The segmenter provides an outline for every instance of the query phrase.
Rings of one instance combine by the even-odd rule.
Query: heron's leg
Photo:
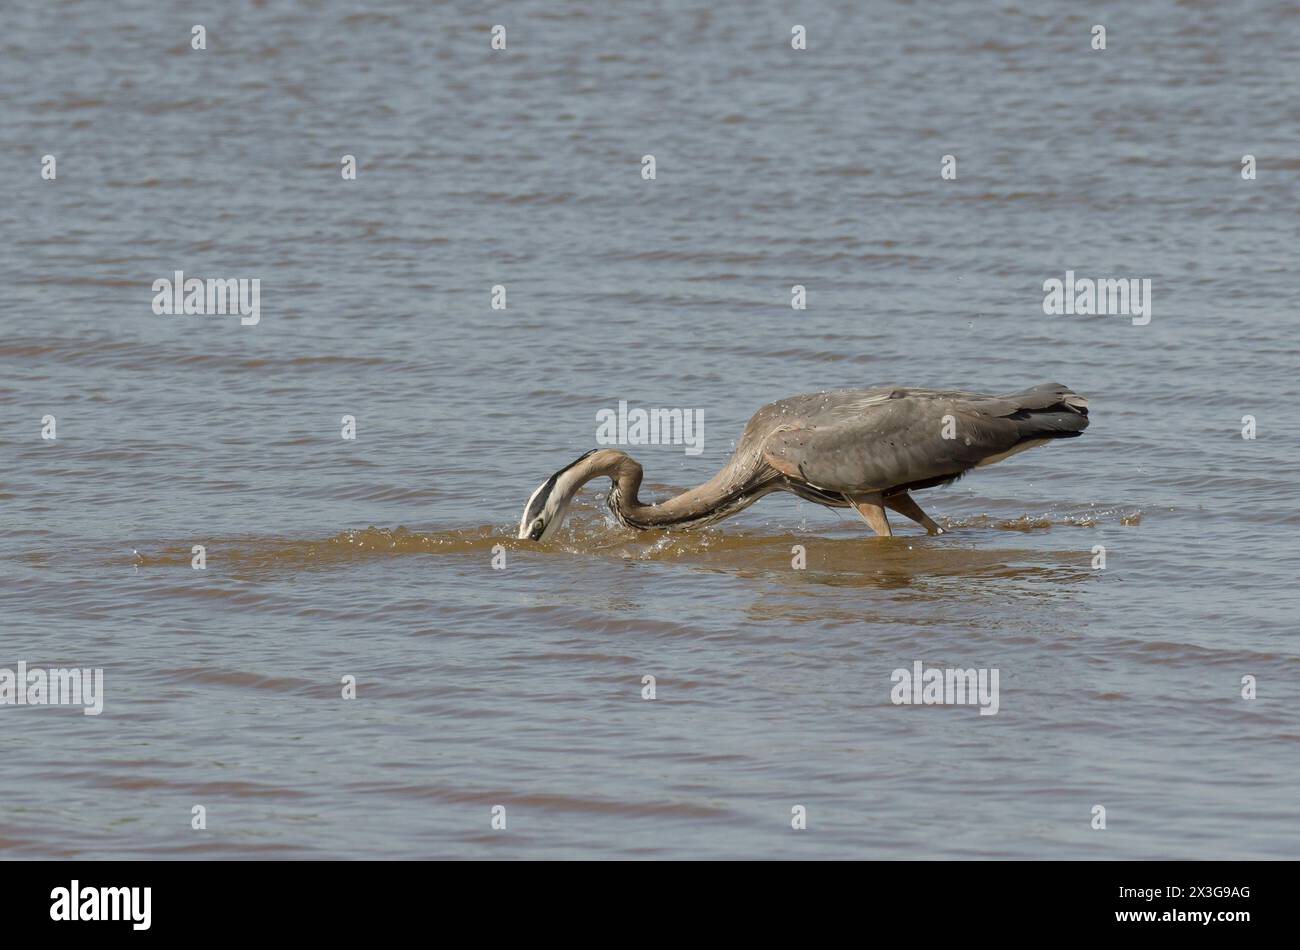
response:
[[[852,497],[845,494],[845,498],[875,532],[878,536],[889,537],[893,535],[883,506],[883,498],[880,492],[871,492]]]
[[[935,535],[944,533],[943,529],[934,522],[918,505],[907,492],[901,492],[884,499],[884,506],[901,514],[926,528],[928,534]]]

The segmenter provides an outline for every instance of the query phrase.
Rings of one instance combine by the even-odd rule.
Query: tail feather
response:
[[[1017,404],[1017,411],[1010,416],[1019,424],[1022,441],[1038,439],[1077,437],[1088,427],[1088,399],[1058,383],[1048,382],[1010,396]]]

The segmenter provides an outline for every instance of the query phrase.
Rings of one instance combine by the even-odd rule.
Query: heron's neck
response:
[[[623,452],[607,450],[596,454],[587,464],[591,474],[579,473],[582,482],[605,474],[613,482],[608,499],[611,510],[623,525],[638,529],[677,527],[699,527],[722,519],[747,507],[771,489],[756,480],[746,466],[737,466],[734,459],[706,483],[658,503],[645,505],[638,497],[644,471],[641,465]]]

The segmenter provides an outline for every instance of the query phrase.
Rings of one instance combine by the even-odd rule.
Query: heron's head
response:
[[[517,537],[534,541],[549,541],[559,529],[573,497],[585,482],[599,472],[589,471],[590,466],[580,465],[597,454],[597,450],[591,450],[551,476],[532,493],[523,512]]]

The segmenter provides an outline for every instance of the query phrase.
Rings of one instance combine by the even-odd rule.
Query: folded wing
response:
[[[763,442],[763,457],[770,466],[790,478],[798,478],[820,489],[848,493],[876,491],[957,477],[969,469],[1042,440],[1079,435],[1088,425],[1087,400],[1058,383],[1046,383],[1022,392],[998,396],[952,391],[903,388],[843,391],[803,397],[766,407],[765,414],[778,424]]]

